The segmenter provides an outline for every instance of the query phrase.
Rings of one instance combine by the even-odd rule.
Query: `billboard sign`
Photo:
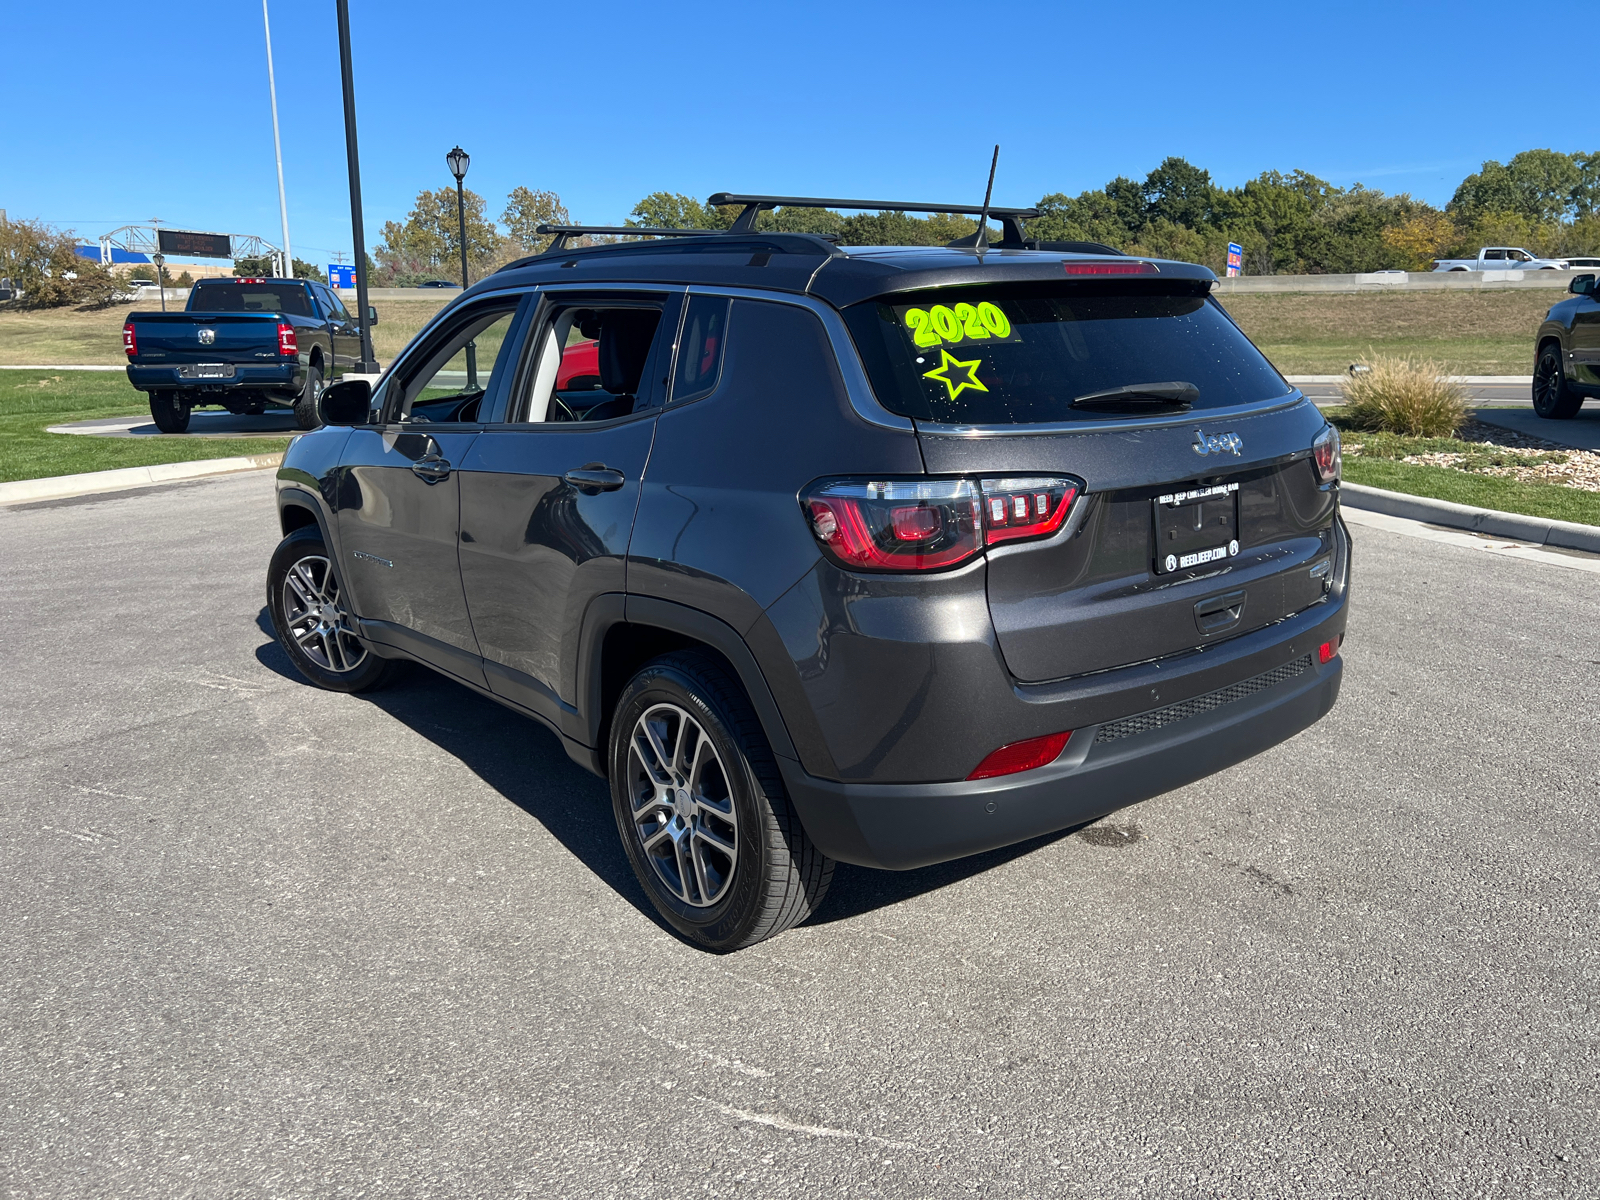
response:
[[[158,248],[162,254],[190,258],[233,258],[230,235],[168,229],[157,229]]]
[[[351,289],[355,287],[355,268],[353,264],[327,264],[327,276],[329,287],[336,289]]]
[[[1242,245],[1230,242],[1227,247],[1226,276],[1233,277],[1242,275]]]

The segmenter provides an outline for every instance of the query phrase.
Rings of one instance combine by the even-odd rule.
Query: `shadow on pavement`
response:
[[[397,681],[376,691],[358,695],[462,762],[495,791],[539,822],[600,879],[666,932],[680,936],[659,917],[632,873],[618,838],[607,784],[571,762],[552,733],[536,723],[427,668],[406,663]],[[820,910],[805,924],[820,925],[847,920],[977,876],[1077,832],[1069,829],[994,851],[912,871],[890,872],[839,864],[828,896]],[[276,640],[266,608],[258,614],[257,625],[270,640],[256,649],[257,660],[268,669],[295,682],[305,682]]]

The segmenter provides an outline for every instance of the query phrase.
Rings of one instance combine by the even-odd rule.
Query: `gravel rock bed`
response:
[[[1550,441],[1469,418],[1456,434],[1456,440],[1474,444],[1472,453],[1432,452],[1407,455],[1398,461],[1457,470],[1467,473],[1507,478],[1520,482],[1554,484],[1591,492],[1600,492],[1600,453],[1569,448]],[[1359,457],[1363,448],[1358,434],[1351,434],[1345,453]],[[1492,451],[1500,463],[1486,463],[1482,461],[1484,451]]]

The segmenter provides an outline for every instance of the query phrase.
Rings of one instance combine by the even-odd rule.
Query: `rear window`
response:
[[[188,312],[268,312],[313,316],[304,286],[250,284],[222,282],[197,284],[191,296]]]
[[[881,404],[900,415],[937,423],[992,425],[1102,420],[1110,416],[1228,407],[1287,395],[1292,388],[1208,296],[1130,288],[1127,283],[1019,284],[912,292],[851,306],[844,314]]]

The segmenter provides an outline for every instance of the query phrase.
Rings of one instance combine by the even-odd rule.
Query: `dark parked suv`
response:
[[[342,382],[323,393],[324,429],[295,441],[277,478],[283,540],[268,572],[269,610],[291,660],[317,685],[351,691],[374,687],[396,659],[416,660],[547,725],[574,760],[609,780],[618,829],[635,872],[666,920],[696,943],[721,950],[749,945],[801,921],[821,903],[836,860],[895,870],[927,865],[1073,826],[1237,763],[1303,730],[1331,709],[1339,690],[1351,546],[1338,510],[1339,438],[1211,299],[1208,269],[1024,239],[1025,210],[999,210],[1007,236],[993,247],[843,249],[818,236],[757,232],[754,217],[786,198],[715,197],[747,208],[728,233],[544,252],[477,283],[436,317],[377,384]]]

